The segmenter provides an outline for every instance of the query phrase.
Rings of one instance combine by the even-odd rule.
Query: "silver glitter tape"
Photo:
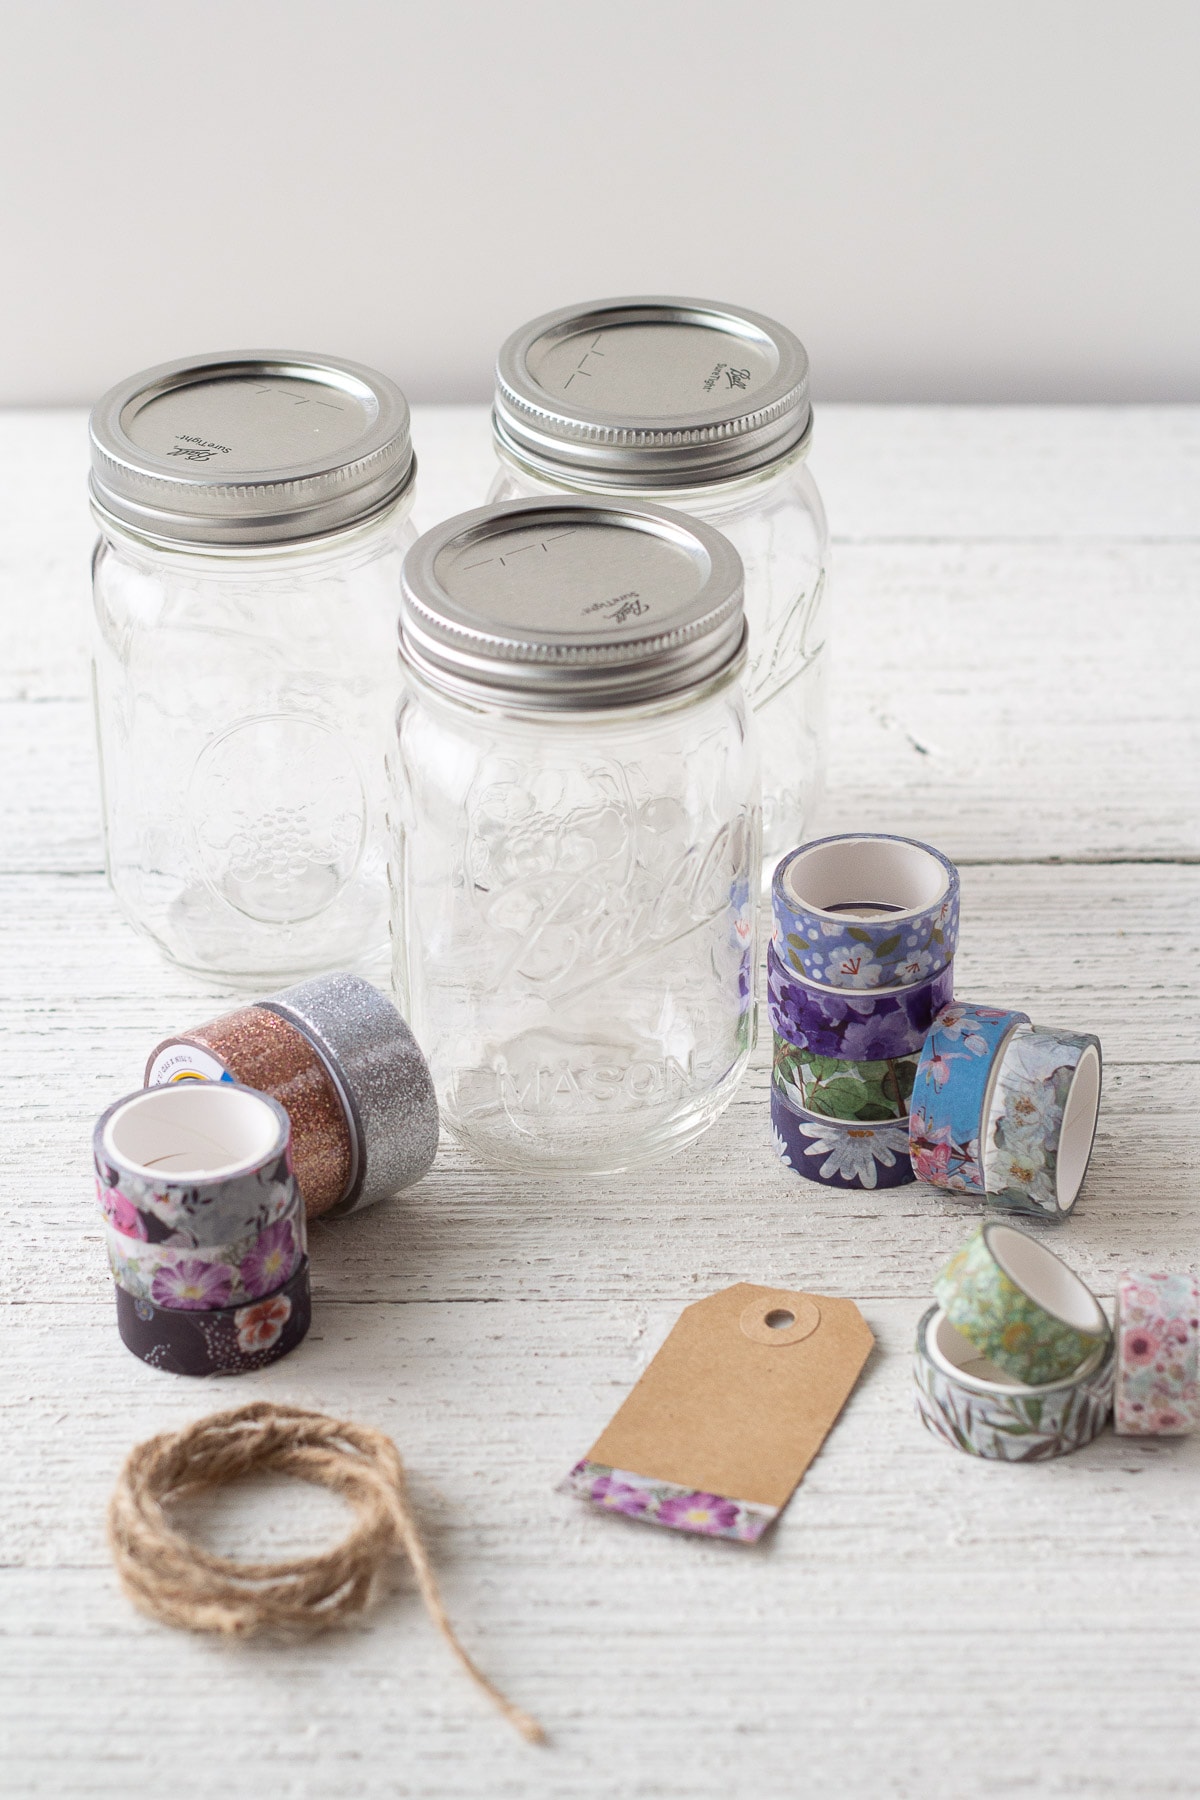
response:
[[[323,1216],[331,1219],[359,1210],[397,1193],[422,1178],[434,1160],[439,1136],[438,1106],[428,1065],[405,1020],[389,1000],[369,982],[351,974],[335,973],[301,983],[258,1003],[297,1026],[321,1054],[345,1097],[359,1144],[359,1174],[343,1200]]]

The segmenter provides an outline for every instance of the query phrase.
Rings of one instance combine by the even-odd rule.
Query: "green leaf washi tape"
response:
[[[951,1325],[992,1363],[1021,1382],[1037,1386],[1066,1378],[1079,1369],[1110,1336],[1107,1319],[1091,1290],[1059,1257],[1026,1233],[999,1221],[985,1221],[938,1275],[933,1290]]]

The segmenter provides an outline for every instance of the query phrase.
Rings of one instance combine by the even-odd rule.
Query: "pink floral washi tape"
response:
[[[1119,1278],[1117,1298],[1114,1430],[1121,1435],[1185,1435],[1200,1423],[1200,1282],[1192,1275],[1128,1272]]]

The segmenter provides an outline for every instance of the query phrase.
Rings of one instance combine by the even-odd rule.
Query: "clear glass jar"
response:
[[[101,402],[93,416],[93,503],[101,531],[93,566],[96,625],[94,683],[109,879],[126,916],[173,961],[239,986],[338,968],[371,967],[387,955],[386,753],[392,736],[397,689],[394,636],[402,555],[417,536],[410,520],[414,470],[404,396],[371,370],[272,354],[251,360],[187,362],[134,378]]]
[[[561,502],[484,509],[428,532],[406,559],[400,637],[405,677],[393,767],[393,929],[397,988],[433,1071],[444,1126],[465,1146],[490,1163],[547,1170],[616,1171],[663,1155],[699,1136],[731,1100],[751,1052],[760,850],[757,744],[739,678],[745,655],[738,559],[718,534],[660,509]]]
[[[617,300],[562,310],[531,322],[507,340],[498,357],[494,439],[500,466],[488,497],[493,502],[565,492],[642,498],[679,510],[718,528],[737,548],[744,566],[750,656],[743,684],[759,725],[763,770],[763,848],[767,866],[809,835],[824,789],[828,737],[826,607],[829,532],[820,495],[804,461],[811,433],[807,356],[788,329],[757,314],[688,299]]]

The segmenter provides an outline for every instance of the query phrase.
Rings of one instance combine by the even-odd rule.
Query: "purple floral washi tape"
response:
[[[914,1177],[950,1191],[983,1194],[986,1186],[981,1144],[1002,1053],[1014,1032],[1029,1025],[1028,1015],[1020,1012],[955,1003],[940,1011],[926,1039],[910,1099],[909,1134]]]
[[[794,1106],[773,1081],[771,1091],[771,1123],[775,1147],[784,1166],[808,1179],[834,1188],[871,1190],[909,1184],[915,1179],[909,1152],[908,1130],[903,1122],[874,1122],[846,1121],[809,1114]]]
[[[558,1491],[584,1500],[601,1509],[676,1530],[752,1543],[757,1541],[770,1523],[778,1516],[779,1508],[739,1500],[659,1481],[583,1459],[558,1486]]]
[[[782,1040],[815,1055],[859,1062],[879,1061],[919,1053],[935,1016],[952,1000],[954,972],[949,964],[935,975],[908,987],[867,993],[816,986],[792,971],[771,944],[767,953],[768,1007],[772,1028]]]
[[[138,1091],[113,1105],[99,1118],[93,1137],[99,1203],[106,1220],[119,1233],[144,1242],[201,1247],[238,1242],[293,1214],[300,1203],[290,1155],[290,1126],[286,1112],[275,1099],[240,1084],[188,1082]]]
[[[1185,1435],[1200,1425],[1200,1283],[1193,1275],[1127,1272],[1119,1277],[1116,1308],[1116,1384],[1114,1398],[1114,1430],[1121,1435]]]
[[[304,1209],[298,1198],[292,1212],[264,1226],[260,1231],[228,1245],[195,1247],[185,1243],[152,1244],[105,1226],[105,1234],[111,1270],[116,1284],[137,1299],[145,1299],[167,1309],[191,1310],[218,1309],[264,1297],[286,1283],[296,1271],[306,1249]]]
[[[773,944],[781,961],[795,973],[824,986],[856,990],[908,986],[937,974],[951,962],[958,941],[959,879],[957,869],[941,852],[920,842],[886,834],[847,834],[814,841],[788,853],[777,866],[772,882]]]
[[[272,1294],[242,1305],[212,1310],[182,1310],[157,1306],[151,1300],[135,1297],[119,1286],[115,1289],[119,1333],[127,1348],[146,1363],[165,1372],[191,1376],[239,1374],[260,1369],[286,1355],[300,1343],[310,1327],[311,1307],[308,1260],[304,1258],[288,1282]]]

